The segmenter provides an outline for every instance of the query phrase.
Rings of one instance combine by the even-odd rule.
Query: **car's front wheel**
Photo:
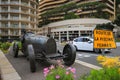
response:
[[[77,46],[76,45],[75,48],[77,52],[78,50]]]
[[[94,52],[97,53],[101,53],[101,49],[94,49]]]

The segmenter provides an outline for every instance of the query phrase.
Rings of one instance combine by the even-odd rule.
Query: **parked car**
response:
[[[100,53],[101,51],[101,49],[96,49],[93,47],[93,43],[94,39],[91,37],[87,37],[83,36],[81,37],[75,38],[72,42],[73,44],[76,48],[76,50],[82,50],[89,51],[93,51],[97,53]],[[112,49],[105,49],[105,51],[110,51]]]

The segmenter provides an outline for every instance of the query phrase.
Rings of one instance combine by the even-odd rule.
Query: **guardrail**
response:
[[[0,73],[2,80],[21,80],[21,78],[14,68],[13,67],[6,57],[0,49]]]

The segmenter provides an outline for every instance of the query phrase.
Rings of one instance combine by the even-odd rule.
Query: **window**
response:
[[[11,23],[11,27],[19,27],[19,23]]]
[[[82,38],[78,38],[73,41],[77,42],[82,42],[84,40]]]
[[[88,38],[83,38],[83,42],[86,42],[90,41]]]
[[[7,22],[3,22],[5,23],[2,23],[2,27],[8,27],[8,23]]]

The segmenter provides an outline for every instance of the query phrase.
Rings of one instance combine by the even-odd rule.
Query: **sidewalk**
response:
[[[20,76],[18,74],[14,68],[13,67],[5,56],[3,52],[0,50],[0,80],[2,79],[3,80],[21,80]]]

